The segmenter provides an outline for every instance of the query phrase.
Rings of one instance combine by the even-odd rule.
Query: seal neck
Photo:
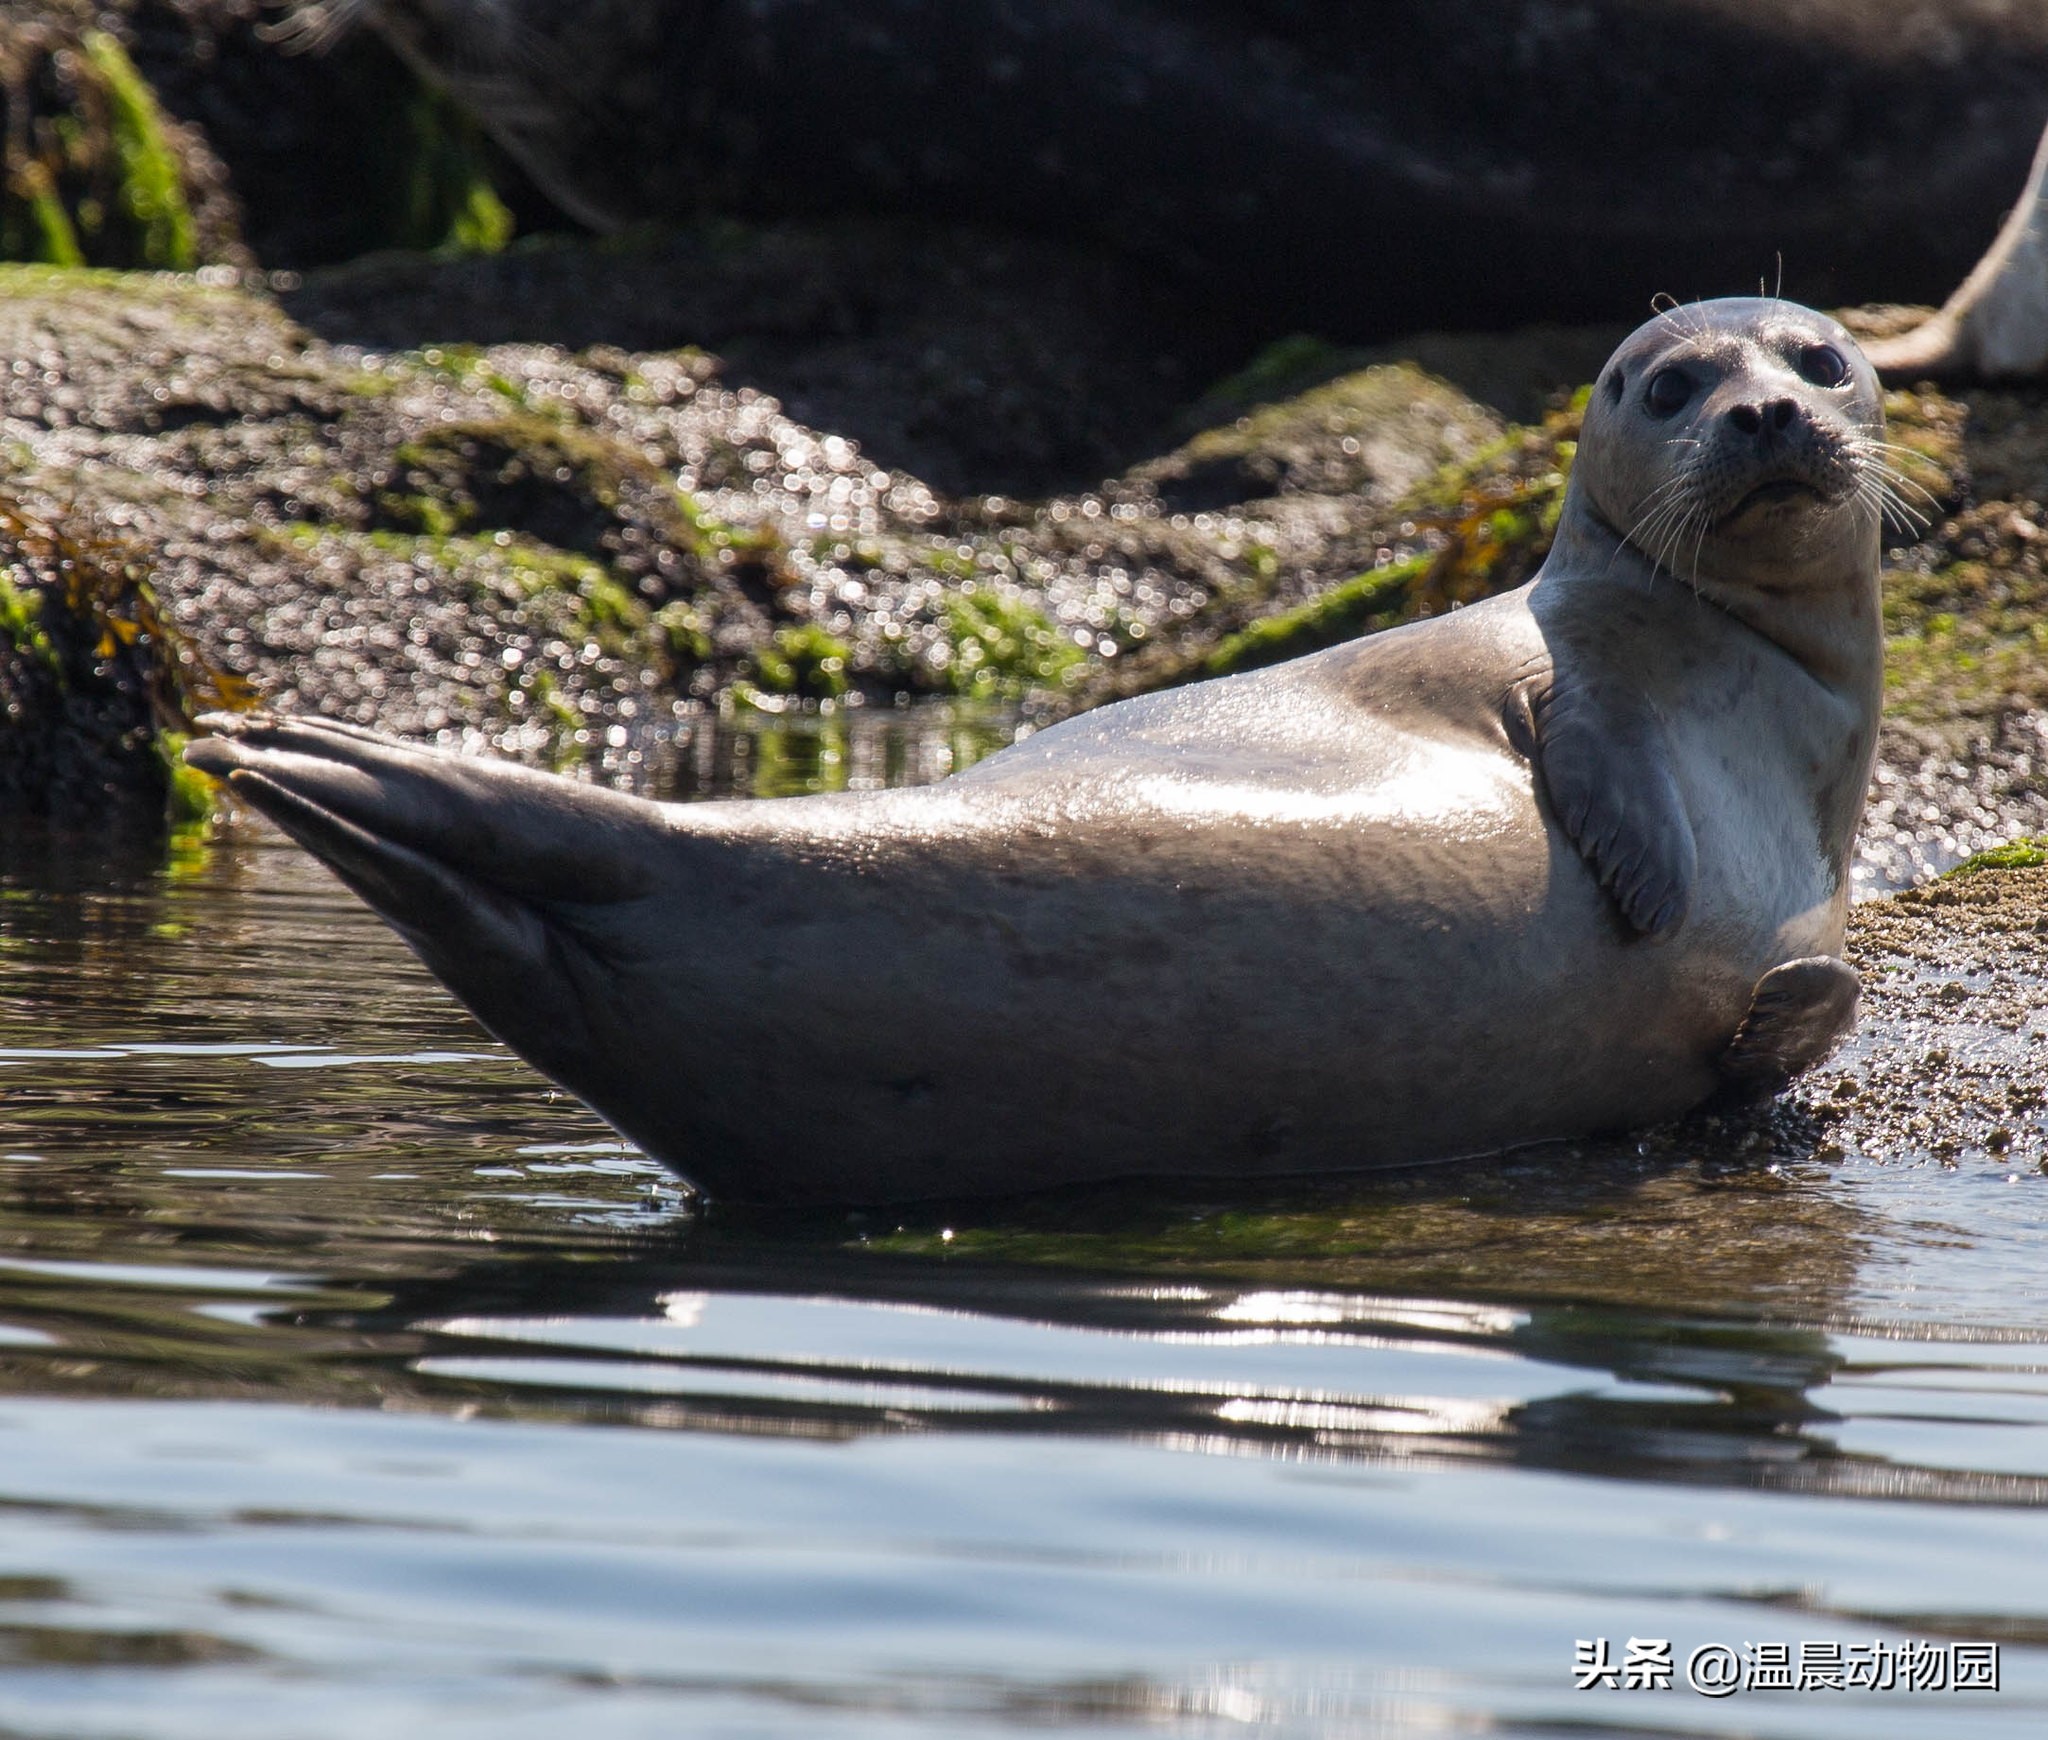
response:
[[[1615,530],[1574,480],[1568,488],[1548,566],[1574,573],[1609,575],[1625,581],[1682,586],[1781,649],[1822,685],[1862,701],[1881,692],[1883,656],[1879,527],[1875,517],[1853,537],[1839,530],[1814,535],[1810,552],[1775,550],[1771,558],[1746,561],[1723,546],[1699,551],[1697,571],[1685,560],[1670,568],[1658,566]]]

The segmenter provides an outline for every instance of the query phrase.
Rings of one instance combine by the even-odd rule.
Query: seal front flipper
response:
[[[1860,978],[1847,963],[1833,956],[1812,956],[1784,963],[1763,974],[1755,987],[1749,1011],[1718,1062],[1727,1086],[1741,1094],[1772,1094],[1798,1074],[1822,1061],[1853,1025],[1860,994]]]
[[[1674,775],[1664,726],[1646,700],[1625,693],[1552,676],[1518,685],[1510,701],[1510,735],[1521,739],[1538,771],[1556,818],[1635,931],[1657,937],[1676,929],[1688,912],[1697,876],[1697,843]]]

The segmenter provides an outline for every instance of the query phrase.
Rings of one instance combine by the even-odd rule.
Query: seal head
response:
[[[1743,593],[1827,584],[1848,571],[1867,577],[1885,497],[1881,463],[1883,419],[1878,378],[1847,331],[1825,315],[1777,300],[1729,299],[1675,308],[1637,330],[1608,361],[1586,408],[1578,477],[1588,510],[1657,566],[1727,606]]]

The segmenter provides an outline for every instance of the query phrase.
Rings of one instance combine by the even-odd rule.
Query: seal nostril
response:
[[[1797,413],[1797,407],[1791,399],[1780,399],[1770,406],[1768,412],[1769,419],[1773,428],[1781,431],[1789,427]]]
[[[1759,432],[1762,426],[1762,418],[1758,408],[1748,405],[1738,405],[1730,408],[1726,414],[1728,421],[1744,434],[1754,434]]]

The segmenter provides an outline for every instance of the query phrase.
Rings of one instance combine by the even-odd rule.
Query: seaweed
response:
[[[165,620],[137,549],[10,497],[0,495],[0,720],[0,811],[93,819],[115,810],[187,820],[202,807],[200,790],[175,762],[175,749],[203,711],[247,708],[255,698],[248,682],[209,663]]]
[[[226,236],[208,249],[194,208],[192,158],[198,143],[167,117],[120,39],[104,28],[71,28],[62,19],[15,27],[0,48],[0,109],[5,113],[4,189],[0,189],[0,255],[58,266],[100,265],[187,271],[234,242]]]

